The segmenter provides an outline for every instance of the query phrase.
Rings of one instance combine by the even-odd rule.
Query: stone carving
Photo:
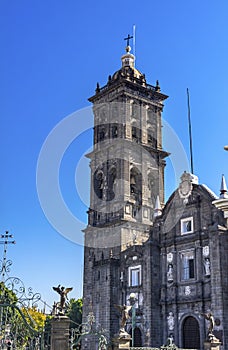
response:
[[[181,198],[188,198],[192,191],[191,174],[184,172],[182,176],[181,177],[181,182],[178,189],[179,194]]]
[[[56,308],[59,310],[60,314],[64,314],[65,309],[66,299],[68,299],[67,296],[68,293],[74,289],[72,288],[66,288],[62,286],[62,288],[59,284],[58,287],[53,287],[53,290],[57,292],[60,296],[60,302],[55,305],[55,309]]]
[[[173,312],[169,312],[169,315],[167,317],[168,328],[170,332],[171,331],[174,330],[175,322]]]
[[[185,286],[184,291],[185,295],[188,296],[191,294],[191,290],[190,286]]]
[[[203,249],[203,255],[204,257],[208,257],[209,255],[209,246],[204,246]]]
[[[167,337],[167,341],[166,345],[169,347],[173,347],[174,345],[174,339],[173,334],[170,334],[168,338]]]
[[[210,260],[211,259],[207,258],[204,260],[204,264],[205,274],[206,276],[210,276]]]
[[[167,261],[170,263],[172,263],[173,259],[173,253],[171,252],[167,254]]]
[[[168,264],[167,278],[168,282],[173,282],[173,265],[172,264]]]

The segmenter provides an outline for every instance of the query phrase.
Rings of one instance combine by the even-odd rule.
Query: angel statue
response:
[[[121,314],[120,332],[121,333],[126,333],[125,330],[126,323],[129,318],[130,318],[129,314],[129,310],[133,307],[132,306],[120,305],[114,305],[116,308]]]
[[[217,338],[216,337],[213,333],[215,322],[213,314],[210,312],[206,314],[201,314],[205,319],[209,321],[208,330],[208,331],[207,335],[210,342],[214,341],[212,342],[216,343],[220,343],[220,340]]]
[[[201,314],[205,319],[209,321],[208,330],[208,335],[211,334],[213,334],[214,327],[215,323],[214,318],[211,312],[204,314],[203,313]]]
[[[60,301],[58,304],[57,302],[58,308],[59,309],[61,313],[63,313],[65,308],[66,299],[68,299],[67,295],[71,290],[72,292],[73,288],[66,288],[62,286],[62,288],[59,283],[58,287],[53,287],[53,290],[57,292],[60,296]]]

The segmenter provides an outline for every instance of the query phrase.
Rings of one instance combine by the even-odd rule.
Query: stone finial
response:
[[[159,82],[157,79],[156,84],[155,90],[158,92],[160,92],[160,87]]]
[[[96,92],[97,93],[101,92],[100,91],[100,86],[98,82],[97,81]]]
[[[228,193],[225,178],[223,174],[222,177],[220,192],[220,198],[212,202],[218,209],[222,210],[224,217],[226,220],[226,226],[228,229]]]
[[[222,177],[220,192],[220,198],[227,199],[228,197],[228,192],[226,182],[225,177],[223,174]]]
[[[154,210],[154,218],[155,218],[162,215],[162,210],[160,202],[159,196],[157,196]]]

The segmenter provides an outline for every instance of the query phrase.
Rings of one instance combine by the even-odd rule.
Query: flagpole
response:
[[[190,103],[189,90],[187,87],[187,95],[188,111],[188,119],[189,135],[190,152],[191,169],[191,173],[194,174],[193,163],[193,157],[192,140],[192,133],[191,120],[190,107]]]

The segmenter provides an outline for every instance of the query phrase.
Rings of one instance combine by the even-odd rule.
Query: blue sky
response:
[[[1,83],[0,126],[1,130],[0,151],[2,166],[0,188],[1,197],[0,212],[0,233],[9,230],[18,242],[15,246],[9,246],[8,257],[13,260],[11,274],[20,277],[26,284],[42,294],[42,298],[50,304],[57,298],[51,287],[60,284],[74,287],[71,297],[80,297],[82,292],[83,247],[68,240],[51,226],[41,208],[36,190],[36,172],[38,156],[45,140],[54,127],[70,114],[90,105],[87,98],[93,95],[98,80],[102,86],[106,84],[108,76],[120,68],[120,58],[124,51],[125,43],[123,38],[132,33],[132,25],[136,24],[136,67],[145,74],[148,82],[153,85],[159,80],[162,91],[170,96],[165,105],[163,116],[178,136],[188,156],[187,98],[186,93],[187,86],[190,91],[192,125],[193,131],[194,168],[200,180],[218,194],[222,174],[228,175],[228,152],[223,151],[223,146],[228,143],[227,123],[228,109],[227,89],[228,75],[227,63],[228,59],[228,4],[226,0],[212,1],[205,0],[197,1],[169,0],[153,1],[111,2],[103,1],[17,0],[0,2],[0,42],[1,48],[0,67]],[[85,227],[87,222],[86,212],[88,204],[89,178],[88,171],[83,172],[87,165],[81,159],[90,147],[92,138],[89,131],[78,137],[67,150],[62,161],[59,178],[62,195],[67,206],[80,222],[81,228]],[[175,180],[168,160],[166,184],[167,182],[167,197],[175,187]],[[75,181],[75,172],[79,161],[83,164]],[[83,113],[78,117],[78,125],[82,125]]]

